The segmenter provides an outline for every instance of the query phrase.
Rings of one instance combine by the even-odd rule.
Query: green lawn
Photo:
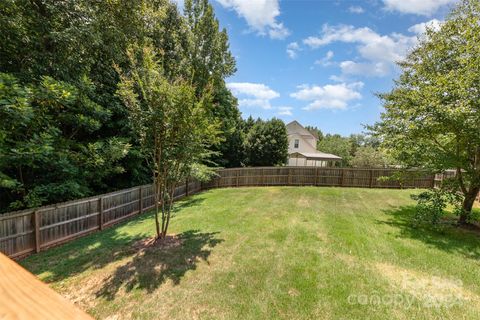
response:
[[[131,246],[140,239],[153,235],[154,229],[152,214],[147,214],[120,225],[25,259],[22,264],[60,293],[97,318],[124,319],[376,319],[474,319],[480,317],[480,238],[477,232],[454,229],[435,231],[412,228],[407,221],[413,210],[409,195],[415,191],[337,188],[293,187],[219,189],[202,193],[179,203],[170,230],[183,238],[183,245],[161,250],[153,248],[139,252]]]

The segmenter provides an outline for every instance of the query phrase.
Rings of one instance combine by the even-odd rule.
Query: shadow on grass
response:
[[[421,241],[428,245],[449,253],[460,254],[472,259],[480,260],[480,236],[478,233],[463,229],[453,225],[442,225],[441,227],[421,226],[417,226],[412,223],[412,218],[416,210],[415,206],[403,206],[382,211],[391,218],[387,221],[379,221],[379,223],[387,224],[400,229],[400,237],[405,237]]]
[[[224,240],[215,238],[215,235],[219,232],[209,233],[202,233],[197,230],[184,232],[176,236],[181,240],[181,244],[168,248],[150,247],[135,254],[133,259],[118,267],[112,275],[105,279],[99,291],[96,293],[97,297],[104,297],[109,300],[114,299],[120,288],[124,287],[127,292],[133,289],[142,289],[148,292],[152,292],[167,280],[171,280],[174,285],[179,284],[181,279],[187,271],[196,269],[197,263],[201,261],[207,261],[213,247],[222,242]]]
[[[172,218],[173,217],[181,211],[181,210],[201,205],[204,202],[205,198],[199,195],[194,196],[196,197],[191,197],[185,198],[178,202],[174,203],[171,213]]]
[[[90,270],[100,269],[111,263],[136,254],[136,250],[132,249],[132,245],[137,241],[153,236],[155,232],[154,215],[154,211],[149,212],[136,217],[100,232],[96,232],[92,234],[28,257],[20,262],[23,266],[31,272],[40,276],[43,281],[48,282],[54,282],[63,280]],[[176,214],[183,209],[200,205],[205,199],[200,196],[196,196],[187,198],[176,203],[174,209]]]

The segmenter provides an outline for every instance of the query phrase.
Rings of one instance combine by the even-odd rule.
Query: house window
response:
[[[299,139],[295,139],[294,142],[294,148],[298,148],[299,146]]]

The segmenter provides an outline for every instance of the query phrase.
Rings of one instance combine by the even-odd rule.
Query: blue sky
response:
[[[373,93],[388,91],[398,73],[395,61],[401,59],[416,42],[426,23],[435,27],[443,20],[457,0],[367,0],[363,1],[309,0],[211,0],[221,25],[227,29],[230,38],[231,50],[236,59],[238,72],[227,80],[228,85],[239,101],[239,107],[244,117],[251,116],[265,118],[278,117],[287,122],[294,119],[305,125],[318,126],[324,133],[339,133],[343,135],[362,132],[364,124],[371,124],[380,118],[381,104]]]

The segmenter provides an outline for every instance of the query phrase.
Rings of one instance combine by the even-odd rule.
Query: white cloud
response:
[[[334,42],[359,43],[358,50],[363,58],[373,61],[383,61],[394,62],[403,58],[405,54],[417,41],[416,37],[411,37],[396,33],[389,35],[381,35],[366,27],[360,28],[356,28],[350,25],[344,25],[334,26],[324,25],[322,31],[322,37],[311,36],[302,41],[307,45],[313,48],[317,48]]]
[[[323,58],[315,61],[315,64],[323,66],[329,66],[333,64],[334,63],[330,60],[334,57],[334,55],[333,51],[329,50]]]
[[[427,27],[429,27],[436,31],[438,31],[443,23],[444,22],[437,19],[432,19],[432,20],[414,25],[409,28],[408,31],[416,34],[421,35],[425,33]]]
[[[343,74],[351,75],[374,76],[382,77],[388,75],[390,72],[390,65],[384,62],[370,63],[359,63],[352,61],[344,61],[339,64]]]
[[[288,44],[287,47],[286,51],[289,58],[294,59],[298,56],[298,51],[302,50],[301,49],[297,42],[292,42]]]
[[[278,107],[278,115],[291,116],[293,115],[291,111],[294,108],[290,107]]]
[[[277,21],[277,18],[280,14],[279,4],[278,0],[217,0],[223,7],[235,11],[240,17],[244,18],[251,29],[261,35],[267,35],[273,39],[285,39],[291,32],[284,26],[282,22]]]
[[[302,41],[311,48],[318,48],[336,42],[352,43],[357,44],[357,50],[360,56],[366,61],[360,62],[362,68],[366,67],[367,64],[375,67],[376,71],[369,74],[379,76],[384,76],[388,74],[390,69],[394,63],[403,59],[408,51],[416,44],[418,40],[416,36],[408,36],[397,33],[393,33],[389,35],[382,35],[377,33],[368,27],[356,28],[350,25],[341,25],[335,26],[323,25],[321,36],[310,36]],[[353,70],[354,62],[350,62],[344,65],[344,70],[354,73],[362,74]],[[359,69],[357,65],[356,71]]]
[[[290,96],[299,100],[311,102],[303,109],[307,110],[322,109],[340,109],[342,110],[347,108],[350,101],[362,99],[362,96],[359,91],[363,88],[363,82],[356,82],[350,83],[329,84],[324,86],[311,85],[304,85],[298,86],[298,91],[291,94]]]
[[[348,10],[349,10],[350,13],[361,14],[365,12],[365,10],[360,6],[350,6]]]
[[[335,82],[344,82],[345,80],[343,76],[332,75],[328,78],[331,80]]]
[[[271,109],[270,99],[271,100],[280,96],[278,92],[274,91],[264,84],[258,83],[241,82],[235,83],[227,83],[227,87],[231,90],[233,94],[239,98],[239,107],[259,107],[265,109]]]
[[[433,14],[440,8],[446,5],[452,4],[457,2],[459,0],[383,0],[386,9],[390,11],[397,11],[403,13],[431,16]]]

